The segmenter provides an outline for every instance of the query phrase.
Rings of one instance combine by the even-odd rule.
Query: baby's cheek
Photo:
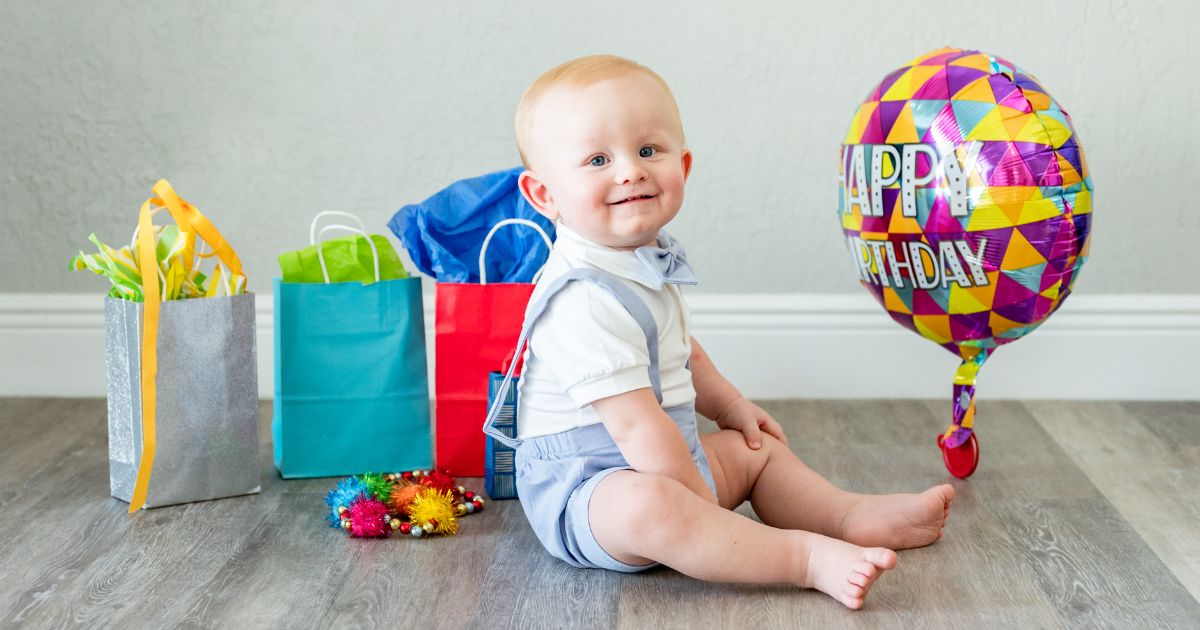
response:
[[[681,170],[679,171],[673,171],[668,177],[669,185],[678,192],[682,193],[685,183],[685,179]]]

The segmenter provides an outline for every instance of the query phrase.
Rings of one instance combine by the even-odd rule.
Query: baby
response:
[[[687,147],[677,106],[668,85],[652,70],[617,56],[591,56],[570,61],[544,74],[524,93],[516,117],[517,144],[527,170],[519,177],[520,190],[537,211],[557,223],[557,241],[529,303],[521,343],[528,342],[519,388],[518,439],[506,439],[491,428],[492,412],[485,430],[515,448],[519,498],[536,535],[550,553],[575,566],[635,572],[661,563],[698,579],[726,582],[787,583],[821,590],[851,608],[859,608],[875,580],[898,561],[893,550],[930,545],[941,536],[955,490],[945,484],[919,494],[863,495],[840,490],[805,465],[790,449],[778,421],[742,395],[719,372],[689,330],[689,317],[679,286],[696,283],[682,249],[662,228],[678,214],[694,157]],[[698,435],[695,413],[714,420],[721,431]],[[731,510],[749,499],[762,524]]]

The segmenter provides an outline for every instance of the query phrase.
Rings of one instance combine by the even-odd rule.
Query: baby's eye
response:
[[[646,146],[641,148],[639,152],[639,156],[643,158],[648,158],[653,156],[657,151],[654,147]]]
[[[593,156],[589,162],[590,166],[604,166],[608,161],[606,157],[602,155]]]

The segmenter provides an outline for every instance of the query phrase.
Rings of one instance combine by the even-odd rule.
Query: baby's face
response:
[[[684,184],[691,167],[691,153],[683,147],[683,133],[670,97],[659,83],[649,76],[636,73],[582,87],[555,87],[543,95],[536,105],[527,153],[531,168],[522,175],[521,187],[528,200],[544,215],[553,220],[557,219],[590,241],[616,248],[631,248],[654,243],[659,230],[677,215],[683,200]]]

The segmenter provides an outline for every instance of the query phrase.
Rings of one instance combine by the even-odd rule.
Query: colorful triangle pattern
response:
[[[907,145],[924,145],[910,165],[886,162],[881,173],[902,173],[879,191],[882,216],[866,215],[845,190],[839,195],[840,217],[846,237],[889,242],[897,268],[878,246],[882,259],[872,260],[862,282],[898,323],[961,355],[966,349],[974,353],[1012,342],[1037,328],[1068,296],[1089,253],[1093,184],[1070,117],[1031,74],[1005,59],[974,50],[943,48],[918,57],[889,74],[871,91],[854,116],[843,144],[850,150],[857,145],[892,145],[899,156]],[[852,150],[843,151],[842,177],[853,171]],[[955,160],[957,173],[946,168],[947,160]],[[904,185],[905,173],[917,184]],[[940,281],[928,286],[935,274]]]

